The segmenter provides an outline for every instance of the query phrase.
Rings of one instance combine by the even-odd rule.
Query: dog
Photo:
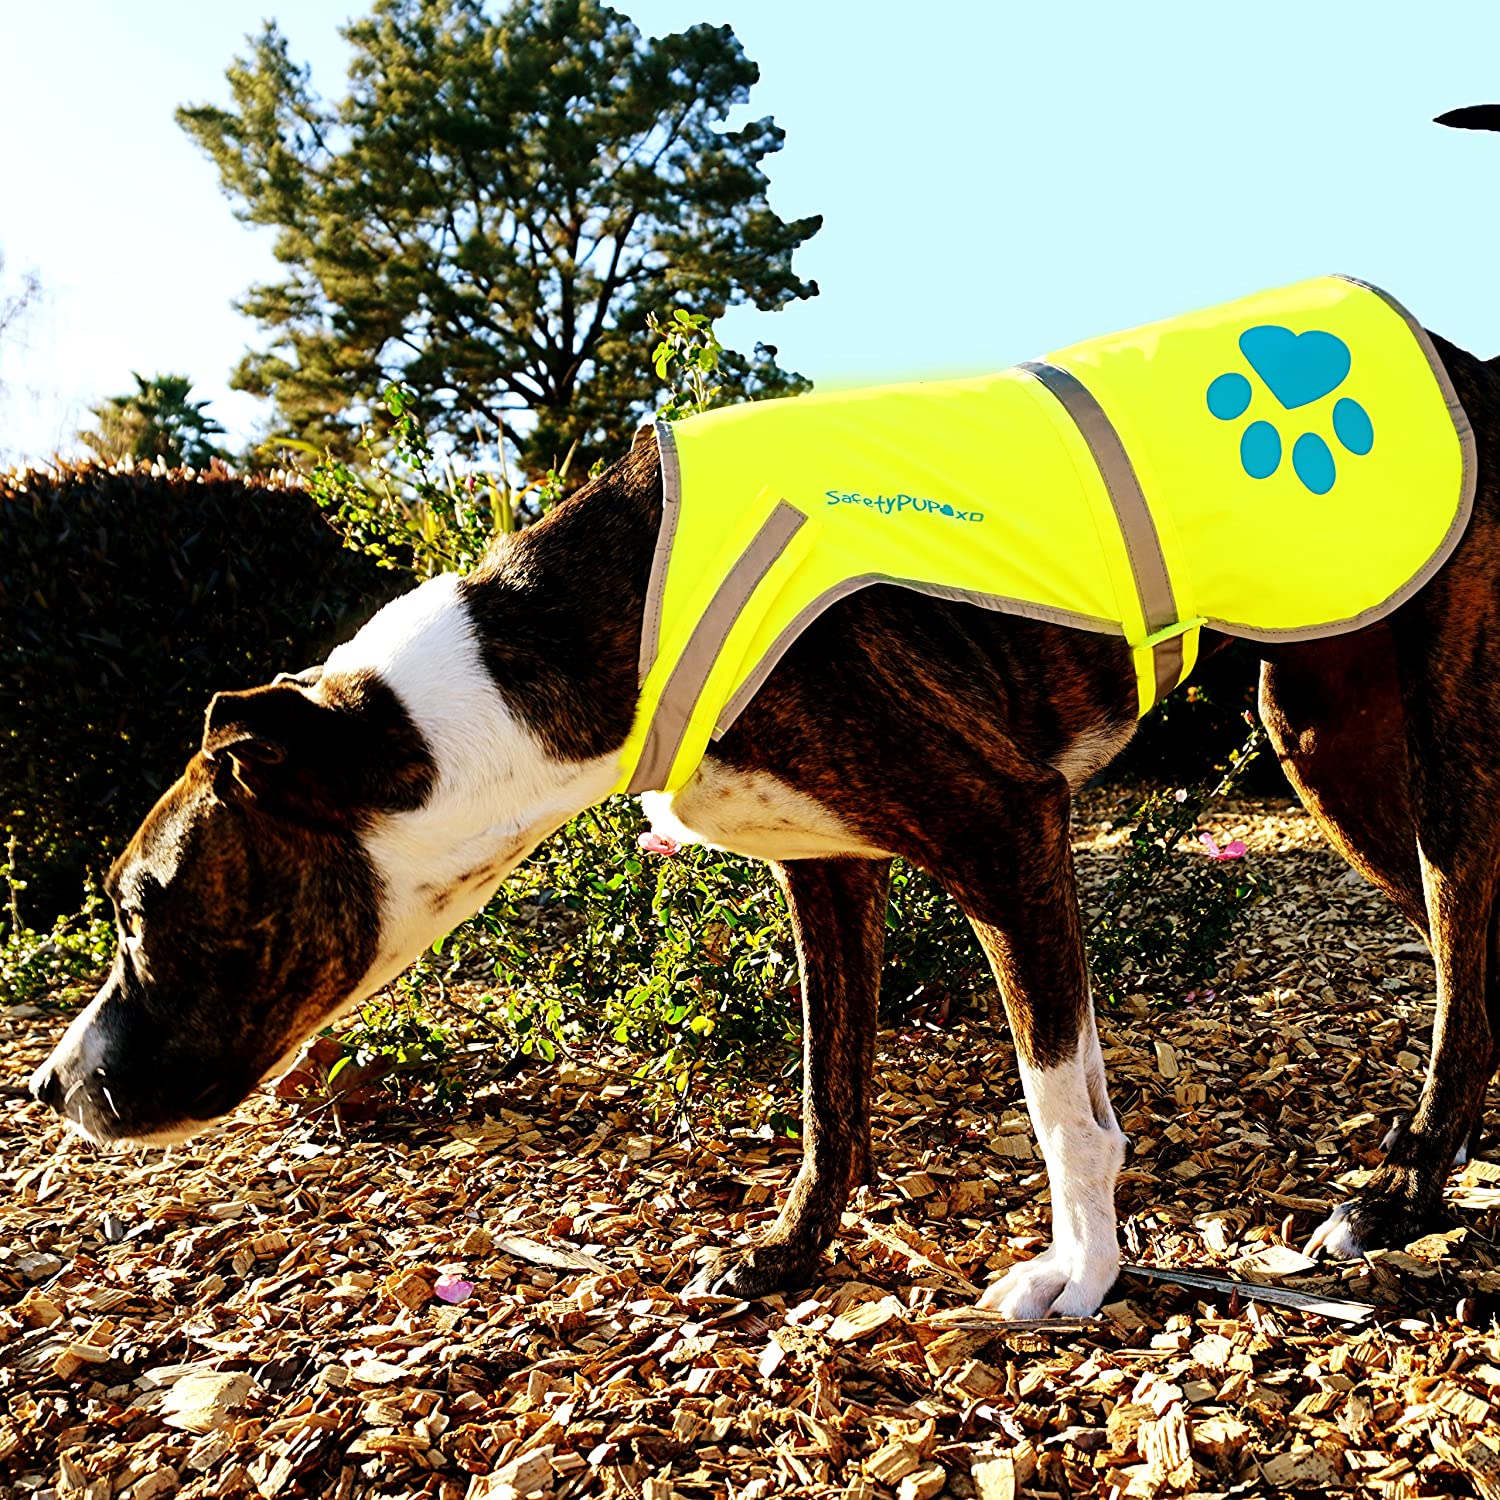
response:
[[[316,670],[212,699],[199,752],[146,818],[105,881],[120,924],[114,968],[32,1079],[33,1095],[97,1141],[170,1142],[189,1136],[287,1065],[307,1038],[395,977],[419,952],[477,910],[542,839],[619,785],[621,753],[637,716],[642,623],[664,509],[658,445],[639,438],[626,456],[529,530],[501,542],[473,575],[436,577],[386,607]],[[806,626],[679,790],[648,800],[659,830],[769,861],[790,910],[803,983],[804,1159],[776,1223],[753,1244],[717,1252],[694,1286],[744,1298],[809,1283],[853,1187],[870,1176],[870,1090],[889,865],[897,855],[930,872],[964,909],[995,971],[1055,1209],[1052,1246],[987,1288],[980,1303],[1016,1320],[1096,1312],[1119,1271],[1113,1189],[1127,1146],[1110,1105],[1090,996],[1069,839],[1070,795],[1127,743],[1137,720],[1137,673],[1125,640],[879,584],[842,597]],[[1342,1257],[1411,1240],[1431,1225],[1450,1164],[1477,1126],[1500,1053],[1500,671],[1488,649],[1500,630],[1500,367],[1432,338],[1475,435],[1479,466],[1470,523],[1436,576],[1381,621],[1346,635],[1263,646],[1260,714],[1285,771],[1330,842],[1393,901],[1431,944],[1438,978],[1433,1053],[1420,1101],[1370,1181],[1314,1232],[1312,1252]],[[1228,640],[1205,629],[1205,654]]]

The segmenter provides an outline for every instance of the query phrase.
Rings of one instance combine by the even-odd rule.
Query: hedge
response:
[[[308,494],[285,478],[243,479],[216,467],[208,472],[71,464],[0,475],[0,856],[14,838],[23,916],[36,923],[77,906],[84,875],[100,872],[197,745],[207,698],[216,690],[246,687],[318,660],[411,580],[343,547]]]

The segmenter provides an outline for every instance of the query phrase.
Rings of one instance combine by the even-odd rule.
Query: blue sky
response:
[[[796,262],[823,293],[778,315],[732,314],[722,331],[729,343],[775,342],[785,363],[828,385],[997,368],[1077,339],[1329,269],[1345,270],[1388,287],[1434,329],[1481,354],[1500,352],[1500,135],[1442,130],[1429,119],[1453,105],[1500,100],[1500,7],[1491,0],[1423,4],[1137,4],[866,0],[862,5],[780,0],[620,0],[645,33],[659,34],[702,20],[731,23],[763,73],[750,105],[788,130],[787,148],[770,163],[773,205],[786,217],[822,211],[826,225]],[[276,275],[267,233],[238,224],[210,166],[172,122],[176,104],[227,99],[223,68],[265,15],[276,15],[325,94],[341,89],[343,49],[336,27],[358,8],[344,0],[78,0],[64,7],[6,1],[6,87],[0,91],[0,244],[9,280],[34,267],[48,292],[22,343],[0,347],[0,458],[37,457],[68,447],[90,404],[130,386],[130,370],[185,372],[237,440],[252,430],[260,404],[228,390],[227,375],[255,330],[230,304],[254,280]]]

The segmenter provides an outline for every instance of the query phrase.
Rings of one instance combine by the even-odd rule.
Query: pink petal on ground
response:
[[[1248,846],[1242,841],[1237,839],[1230,842],[1223,850],[1221,858],[1228,859],[1235,859],[1243,857],[1248,851]]]
[[[1216,841],[1210,833],[1204,831],[1200,836],[1200,840],[1205,846],[1211,858],[1218,859],[1222,857],[1222,853]]]
[[[456,1304],[466,1300],[475,1290],[474,1284],[450,1275],[440,1275],[434,1287],[434,1292],[437,1298],[447,1303]]]

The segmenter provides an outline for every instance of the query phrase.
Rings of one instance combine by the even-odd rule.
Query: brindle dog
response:
[[[483,903],[509,871],[554,828],[610,791],[635,707],[640,623],[662,504],[655,444],[639,441],[628,456],[531,530],[507,541],[468,579],[435,579],[388,607],[313,674],[213,699],[201,750],[147,819],[107,879],[122,925],[112,974],[33,1079],[34,1094],[96,1140],[175,1140],[231,1108],[310,1034],[392,977],[425,946]],[[1007,1009],[1054,1204],[1054,1245],[989,1288],[983,1302],[1018,1318],[1095,1310],[1119,1267],[1112,1192],[1125,1144],[1110,1107],[1092,1012],[1069,840],[1070,791],[1128,741],[1135,722],[1131,653],[1119,640],[875,586],[838,602],[804,632],[683,792],[652,807],[660,826],[771,860],[791,913],[804,983],[804,1161],[776,1224],[754,1243],[719,1253],[698,1284],[746,1296],[808,1282],[853,1187],[871,1173],[869,1099],[888,870],[897,855],[931,873],[965,910],[990,960]],[[1408,1241],[1432,1223],[1454,1155],[1479,1122],[1500,1054],[1500,678],[1489,647],[1500,635],[1500,370],[1438,339],[1436,344],[1478,437],[1480,473],[1471,526],[1439,575],[1381,624],[1338,639],[1266,649],[1261,712],[1284,768],[1327,836],[1423,932],[1437,964],[1437,1012],[1430,1065],[1419,1105],[1372,1179],[1313,1235],[1313,1249],[1341,1256]]]

